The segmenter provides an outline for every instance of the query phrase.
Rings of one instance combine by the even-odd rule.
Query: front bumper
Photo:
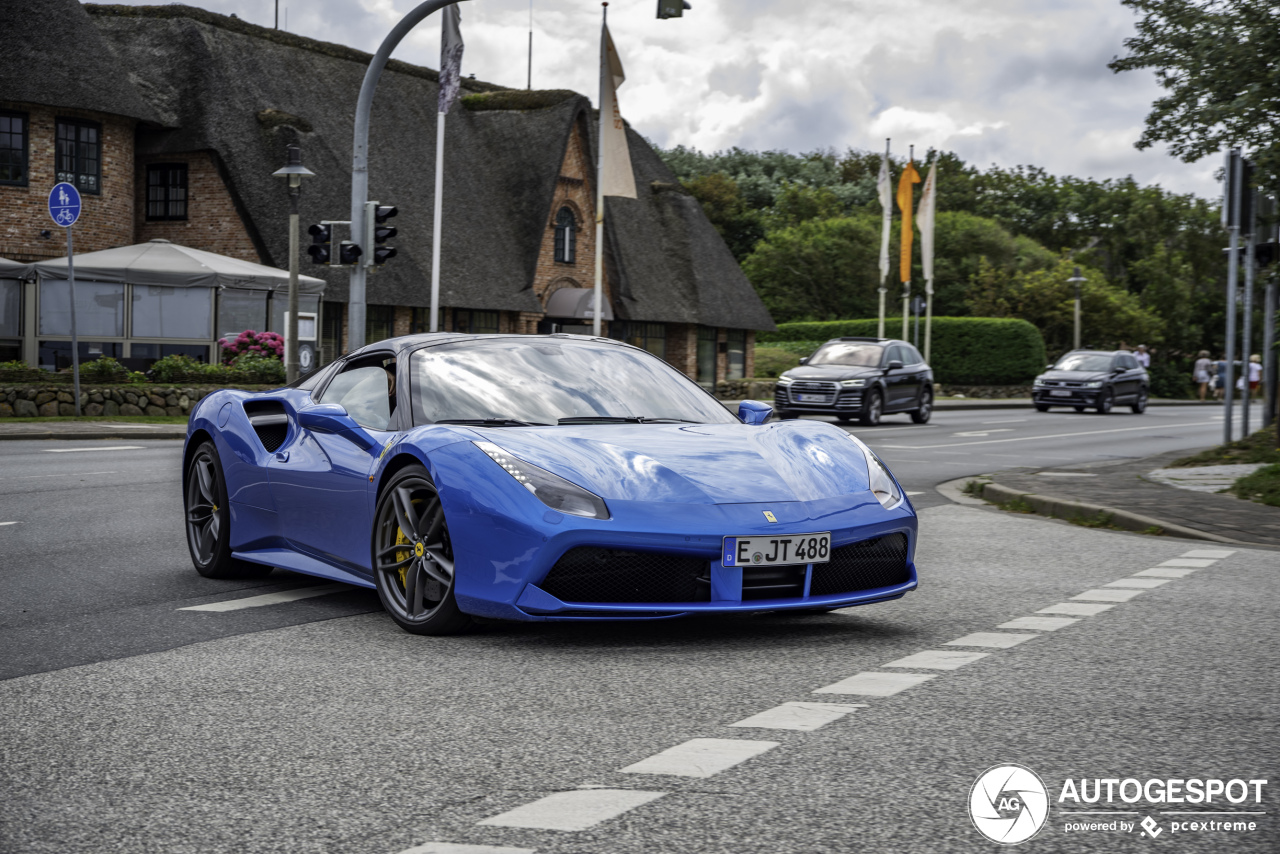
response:
[[[805,392],[796,391],[788,387],[776,386],[774,400],[775,410],[782,411],[835,414],[856,414],[862,411],[865,388],[835,389],[829,391]],[[801,394],[821,398],[818,400],[799,400]]]
[[[1076,406],[1095,406],[1103,388],[1093,389],[1071,388],[1070,389],[1055,389],[1058,391],[1069,391],[1068,395],[1055,395],[1051,393],[1054,389],[1037,389],[1033,390],[1032,398],[1035,403],[1045,405]]]

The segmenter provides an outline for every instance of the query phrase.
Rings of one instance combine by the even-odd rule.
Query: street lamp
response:
[[[289,300],[286,336],[286,381],[291,383],[297,380],[299,375],[298,321],[299,201],[303,178],[314,177],[314,173],[302,165],[302,156],[300,147],[294,143],[287,146],[287,164],[272,174],[276,177],[287,179],[291,203],[289,234]]]
[[[1074,285],[1074,349],[1081,349],[1081,310],[1082,284],[1088,280],[1081,275],[1080,267],[1075,265],[1073,276],[1066,281]]]

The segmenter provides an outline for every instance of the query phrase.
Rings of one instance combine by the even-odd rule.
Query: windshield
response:
[[[825,344],[809,359],[808,365],[831,365],[865,367],[874,367],[879,366],[884,349],[882,345],[866,343],[838,342]]]
[[[1090,372],[1104,372],[1110,370],[1113,358],[1110,354],[1084,353],[1076,353],[1063,356],[1054,366],[1055,370]]]
[[[662,419],[706,423],[737,423],[737,419],[687,377],[652,355],[621,346],[569,339],[523,339],[497,338],[436,346],[418,350],[412,355],[411,372],[415,424],[448,421],[494,421],[493,427],[522,422],[555,425],[563,419],[581,419],[580,423],[598,419]]]

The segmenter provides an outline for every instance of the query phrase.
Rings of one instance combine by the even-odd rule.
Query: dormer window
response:
[[[561,208],[557,214],[555,222],[554,249],[554,261],[571,264],[575,262],[576,252],[576,219],[571,209],[566,206]]]

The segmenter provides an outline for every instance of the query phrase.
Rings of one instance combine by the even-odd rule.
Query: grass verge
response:
[[[1280,507],[1280,464],[1273,464],[1260,469],[1253,473],[1237,480],[1229,490],[1238,497],[1271,506]]]
[[[1211,448],[1194,455],[1171,462],[1170,467],[1191,467],[1251,463],[1280,463],[1280,448],[1277,448],[1277,436],[1274,427],[1267,427],[1237,441]]]

